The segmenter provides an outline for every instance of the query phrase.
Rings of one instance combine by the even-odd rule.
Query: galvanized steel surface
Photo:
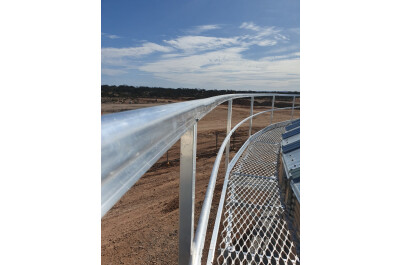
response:
[[[290,184],[294,194],[295,194],[297,200],[300,202],[300,181],[298,178],[298,182],[295,178],[294,180],[292,180]]]
[[[295,128],[291,130],[285,132],[282,136],[283,139],[286,139],[290,137],[300,133],[300,127],[296,127],[298,128]]]
[[[194,235],[194,207],[195,187],[196,165],[197,128],[197,123],[195,123],[192,128],[187,131],[181,138],[180,165],[179,203],[179,264],[188,264],[190,260],[191,249]]]
[[[191,265],[197,264],[201,264],[202,253],[208,222],[215,185],[220,163],[223,153],[223,151],[229,140],[233,132],[238,128],[245,122],[251,118],[272,111],[271,109],[266,111],[260,112],[252,116],[245,119],[240,122],[229,132],[221,145],[215,161],[207,188],[206,192],[205,197],[199,219],[198,225],[195,236],[192,249],[193,249],[192,254]],[[284,108],[274,109],[277,110],[291,109],[291,107]],[[278,141],[273,143],[279,145]]]
[[[281,200],[277,177],[279,153],[281,138],[284,128],[289,123],[285,122],[251,138],[250,142],[229,175],[226,192],[222,228],[220,235],[219,246],[215,264],[299,264],[299,257],[296,252],[296,248],[291,236],[285,217],[285,210]],[[214,250],[210,248],[208,264],[211,264]]]
[[[222,212],[224,206],[226,190],[227,190],[228,181],[232,168],[234,167],[244,151],[250,143],[250,142],[254,143],[253,139],[263,134],[267,131],[275,128],[280,127],[280,123],[271,125],[259,131],[249,138],[247,140],[238,151],[233,158],[229,165],[228,170],[225,175],[225,177],[222,191],[216,217],[215,220],[213,232],[210,244],[207,261],[206,265],[212,265],[214,259],[217,240]]]
[[[297,127],[300,127],[300,121],[299,119],[294,121],[291,123],[291,124],[285,127],[286,131],[292,130],[293,129]]]
[[[228,108],[227,125],[227,135],[228,135],[231,129],[232,113],[232,100],[229,100],[228,103]],[[226,148],[225,153],[225,170],[227,171],[229,163],[229,158],[230,144],[230,140],[229,138],[227,144],[225,148]]]
[[[254,115],[253,114],[254,102],[254,97],[251,97],[251,101],[250,112],[250,116]],[[252,117],[249,122],[249,137],[251,136],[252,132]]]
[[[275,100],[275,96],[273,96],[272,104],[271,109],[273,110],[274,108]],[[270,124],[272,124],[273,120],[273,111],[271,113],[271,117]]]
[[[286,168],[288,176],[289,178],[290,176],[290,171],[295,169],[300,168],[300,149],[296,149],[289,153],[285,154],[282,155],[284,164]]]
[[[290,180],[290,184],[291,188],[297,199],[300,203],[300,119],[292,122],[289,126],[286,126],[286,132],[281,136],[287,138],[282,140],[282,155],[283,169],[284,167],[286,177]]]
[[[111,114],[103,115],[101,119],[102,121],[102,146],[101,163],[102,171],[101,175],[102,187],[102,195],[101,216],[103,217],[105,214],[134,184],[173,144],[177,142],[186,131],[193,126],[197,119],[200,119],[220,104],[228,100],[247,97],[260,97],[273,96],[274,94],[238,94],[224,95],[210,98],[153,107]],[[274,95],[279,96],[293,96],[284,94],[276,94]]]
[[[282,146],[285,146],[286,145],[300,140],[300,134],[297,134],[295,135],[282,140]]]
[[[283,145],[282,148],[282,153],[285,154],[300,148],[300,140],[296,140],[298,141],[291,142],[290,144]]]
[[[292,105],[291,117],[291,121],[293,118],[295,104],[295,98],[296,98],[294,95]]]
[[[220,197],[219,208],[218,206],[217,214],[215,220],[213,232],[209,248],[208,258],[207,259],[207,263],[205,264],[212,265],[215,252],[216,244],[216,242],[218,235],[222,211],[224,204],[225,196],[227,188],[228,180],[232,167],[234,166],[239,158],[243,152],[247,147],[252,137],[250,137],[242,146],[235,155],[231,162],[230,163],[228,169],[225,174],[225,177],[222,191]]]

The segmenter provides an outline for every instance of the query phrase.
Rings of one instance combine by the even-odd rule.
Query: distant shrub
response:
[[[101,85],[101,96],[111,98],[127,98],[131,99],[138,98],[162,98],[171,99],[184,98],[188,100],[193,99],[201,99],[226,94],[249,93],[263,93],[259,91],[246,91],[224,90],[211,90],[199,89],[179,88],[175,89],[171,88],[151,87],[121,85],[117,86],[113,85]],[[272,98],[266,98],[262,102],[255,101],[254,105],[270,106],[272,102]],[[236,99],[234,103],[244,105],[250,105],[250,99]],[[292,98],[282,97],[276,97],[277,101],[288,101],[289,106]],[[265,92],[268,93],[273,93],[292,94],[296,92]],[[276,102],[276,107],[280,107],[277,104],[287,106],[286,102],[282,102],[278,103]]]

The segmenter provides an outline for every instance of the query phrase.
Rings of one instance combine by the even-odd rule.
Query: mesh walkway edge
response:
[[[218,236],[217,247],[213,264],[301,264],[297,253],[298,242],[294,242],[286,216],[285,206],[283,202],[278,181],[279,158],[282,136],[287,122],[270,128],[254,136],[245,150],[241,155],[230,173],[224,205],[220,231]]]

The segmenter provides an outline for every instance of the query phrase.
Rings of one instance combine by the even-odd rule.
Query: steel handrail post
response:
[[[179,265],[186,265],[190,262],[194,233],[194,212],[195,190],[196,159],[197,139],[197,119],[196,122],[181,138],[180,159],[180,173],[179,196]]]
[[[250,116],[254,115],[253,114],[254,101],[254,97],[251,97],[251,103],[250,112]],[[249,122],[249,137],[251,136],[252,128],[252,117]]]
[[[270,124],[272,124],[273,118],[274,106],[275,98],[275,94],[273,97],[271,111],[271,119]]]
[[[231,126],[232,112],[232,100],[231,98],[228,102],[228,108],[227,125],[227,134],[226,132],[227,136],[231,130]],[[225,170],[227,170],[228,169],[229,161],[230,143],[230,141],[229,139],[227,146],[226,144],[225,157]]]
[[[297,97],[293,96],[292,110],[291,113],[291,122],[293,120],[294,108],[295,102],[295,98]]]

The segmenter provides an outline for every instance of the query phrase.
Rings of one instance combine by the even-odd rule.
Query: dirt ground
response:
[[[179,215],[179,154],[180,142],[178,141],[168,152],[168,163],[166,154],[140,179],[102,219],[101,230],[101,246],[102,264],[178,264],[178,237]],[[198,125],[198,136],[196,168],[195,217],[195,229],[197,223],[211,172],[217,152],[226,134],[227,105],[220,105],[201,120]],[[172,103],[180,101],[158,99],[156,103],[151,99],[144,99],[133,102],[112,102],[102,99],[102,114]],[[217,208],[223,183],[224,169],[224,156],[219,171],[208,228],[203,255],[203,265],[206,260]],[[245,122],[231,139],[231,158],[248,137],[249,124]],[[249,106],[237,105],[233,100],[232,127],[249,115]],[[253,133],[267,126],[271,120],[271,114],[261,114],[253,120]],[[291,110],[275,111],[272,123],[290,119]],[[268,109],[268,108],[255,106],[254,113]],[[299,110],[295,110],[294,118],[299,118]]]

